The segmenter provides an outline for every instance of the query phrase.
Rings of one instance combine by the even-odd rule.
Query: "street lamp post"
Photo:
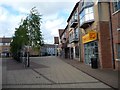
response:
[[[25,58],[25,66],[28,67],[30,66],[29,55],[29,46],[25,46],[25,56],[24,54]]]

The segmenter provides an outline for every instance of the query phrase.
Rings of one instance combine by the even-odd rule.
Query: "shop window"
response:
[[[113,2],[113,9],[114,11],[112,12],[115,12],[119,10],[120,10],[120,0],[116,0],[116,2]]]

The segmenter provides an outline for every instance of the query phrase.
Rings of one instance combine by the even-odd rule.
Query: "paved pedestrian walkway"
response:
[[[25,68],[23,64],[21,63],[16,62],[15,60],[9,59],[3,61],[3,88],[104,88],[112,90],[113,89],[109,86],[94,78],[86,74],[70,65],[66,63],[60,59],[56,57],[37,57],[35,58],[30,58],[30,61],[31,63],[29,68]]]
[[[61,60],[62,60],[76,68],[89,75],[95,78],[108,85],[114,88],[118,88],[118,83],[120,87],[119,79],[120,81],[120,72],[119,74],[117,70],[109,69],[99,69],[101,68],[96,69],[92,69],[91,66],[87,65],[86,65],[83,63],[77,60],[69,59],[65,59],[61,58]]]

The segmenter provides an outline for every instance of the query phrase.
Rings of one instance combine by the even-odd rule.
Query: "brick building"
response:
[[[91,0],[87,1],[89,0],[79,0],[81,1],[77,2],[72,11],[67,21],[68,25],[67,26],[67,30],[66,27],[64,31],[61,35],[60,38],[61,42],[63,40],[64,42],[61,46],[61,47],[67,44],[67,46],[69,49],[69,58],[71,58],[75,59],[77,55],[76,51],[77,53],[79,50],[79,60],[86,64],[87,65],[91,65],[91,58],[96,58],[97,62],[98,68],[112,68],[117,69],[119,65],[120,57],[120,15],[120,1],[118,0],[117,0],[114,2],[108,2],[102,1],[98,2],[98,0],[94,0],[94,2]],[[65,55],[66,54],[64,49],[65,49],[65,47],[64,47],[63,51]],[[67,39],[70,40],[67,42]],[[74,36],[78,36],[77,38]],[[78,47],[77,49],[75,48]],[[66,40],[66,36],[67,38]]]
[[[79,2],[77,2],[72,11],[67,21],[68,23],[69,38],[69,46],[68,44],[69,48],[70,56],[71,59],[75,59],[79,60]]]
[[[99,67],[102,68],[112,68],[112,59],[111,48],[110,31],[110,19],[109,15],[110,17],[109,8],[109,3],[103,2],[85,2],[81,0],[80,7],[80,26],[81,30],[79,30],[85,32],[81,34],[83,35],[82,38],[82,52],[83,52],[82,54],[84,63],[89,65],[90,64],[91,66],[91,58],[93,57],[97,58],[97,62]]]
[[[118,69],[118,67],[120,64],[120,0],[117,0],[117,2],[110,2],[110,9],[111,17],[110,15],[111,19],[111,39],[113,44],[112,45],[112,57],[113,65],[115,69]]]
[[[0,40],[0,57],[9,57],[11,55],[10,50],[10,43],[12,39],[13,38],[7,37],[1,37]]]

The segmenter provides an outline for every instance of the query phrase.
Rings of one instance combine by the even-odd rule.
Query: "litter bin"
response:
[[[91,58],[91,68],[96,69],[98,68],[97,58]]]

